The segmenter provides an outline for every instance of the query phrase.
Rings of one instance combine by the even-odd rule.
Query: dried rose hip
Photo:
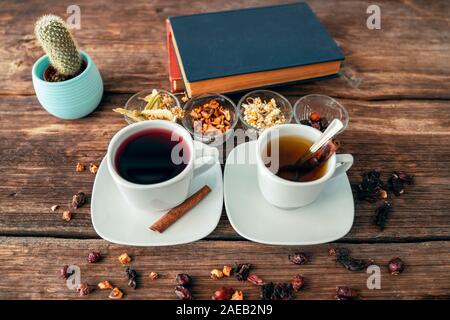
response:
[[[375,210],[375,217],[374,221],[376,225],[380,228],[381,231],[384,230],[386,221],[391,210],[391,204],[387,201],[383,201]]]
[[[129,267],[128,266],[125,270],[125,272],[129,281],[128,284],[131,288],[136,289],[137,285],[136,279],[137,277],[137,272],[133,269]]]
[[[236,278],[240,281],[244,281],[248,279],[247,278],[250,272],[251,264],[247,263],[243,263],[245,264],[235,264],[235,268],[234,266],[233,273],[234,273]]]
[[[311,112],[309,118],[310,121],[314,122],[318,122],[321,118],[320,114],[316,112]]]
[[[350,250],[349,250],[345,248],[339,248],[335,249],[330,249],[329,253],[336,256],[336,261],[340,263],[347,269],[351,271],[359,271],[367,268],[368,266],[373,264],[373,261],[364,259],[356,259],[351,257],[350,254]]]
[[[261,289],[260,296],[262,300],[270,300],[272,296],[274,288],[274,283],[273,285],[272,281],[261,286]]]
[[[214,300],[230,300],[235,292],[233,288],[223,287],[214,292],[212,298]]]
[[[388,189],[392,191],[396,196],[399,196],[404,193],[404,185],[406,184],[410,185],[414,183],[414,177],[411,175],[409,175],[402,171],[394,171],[394,173],[389,177],[387,187],[388,185]]]
[[[191,293],[188,288],[187,288],[183,286],[179,285],[175,287],[175,293],[180,300],[193,300],[192,294]]]
[[[356,192],[356,197],[360,200],[365,200],[369,202],[374,202],[378,200],[387,198],[387,194],[384,188],[384,184],[380,177],[381,173],[376,170],[371,170],[373,171],[364,172],[362,178],[362,182],[354,188]]]
[[[264,284],[263,280],[261,278],[254,274],[249,274],[247,278],[247,282],[248,281],[256,285],[260,286]]]
[[[274,286],[273,291],[271,298],[271,300],[291,300],[293,297],[293,289],[291,285],[292,284],[284,283],[279,283]]]
[[[388,264],[388,268],[391,274],[394,275],[398,275],[404,271],[404,262],[398,257],[391,259]]]
[[[182,274],[178,274],[176,277],[176,281],[177,285],[182,286],[189,286],[191,283],[191,278],[188,274],[184,274],[184,273]]]
[[[358,296],[358,295],[357,291],[354,290],[347,287],[337,287],[336,292],[336,297],[335,295],[336,300],[352,300],[357,298]]]
[[[79,192],[73,196],[72,201],[71,203],[73,208],[76,209],[82,206],[86,203],[86,197],[85,193],[81,192]]]
[[[293,277],[291,281],[291,285],[294,291],[298,292],[303,286],[304,284],[304,277],[301,275],[297,275]]]
[[[85,283],[82,283],[78,286],[77,291],[80,296],[85,296],[92,292],[93,290],[93,289],[89,284]]]
[[[64,265],[61,269],[60,272],[61,277],[66,280],[72,275],[73,275],[74,271],[70,272],[68,271],[69,267],[68,265]]]
[[[93,251],[89,253],[87,259],[89,263],[94,263],[98,262],[101,258],[101,256],[100,252],[96,251]]]
[[[293,263],[299,265],[305,264],[308,260],[307,256],[304,253],[300,252],[296,252],[296,253],[288,255],[289,260]]]

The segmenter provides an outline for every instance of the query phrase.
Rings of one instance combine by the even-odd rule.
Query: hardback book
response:
[[[227,93],[255,88],[326,78],[337,74],[344,56],[340,49],[309,6],[305,3],[294,3],[289,4],[171,17],[167,24],[177,62],[175,65],[179,68],[188,96],[195,96],[211,92]]]
[[[170,29],[170,24],[168,18],[166,21],[167,44],[168,56],[168,63],[169,77],[171,92],[184,92],[185,90],[184,82],[182,78],[173,44],[172,39],[172,35]]]

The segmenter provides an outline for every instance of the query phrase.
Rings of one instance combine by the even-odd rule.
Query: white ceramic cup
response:
[[[108,145],[107,162],[109,172],[121,193],[131,206],[145,212],[150,213],[170,209],[180,204],[187,198],[193,177],[201,174],[213,166],[218,160],[219,155],[217,149],[203,144],[196,144],[194,149],[194,143],[188,131],[178,124],[169,121],[159,120],[153,120],[149,121],[143,121],[126,126],[116,133]],[[185,161],[187,164],[183,171],[176,176],[168,180],[159,183],[151,184],[137,184],[129,181],[120,176],[116,167],[115,161],[116,153],[120,145],[128,138],[144,130],[159,129],[170,131],[177,142],[179,137],[183,138],[183,146],[187,148],[188,157]]]
[[[257,175],[259,187],[265,199],[274,206],[287,209],[305,206],[315,201],[318,197],[330,179],[334,178],[345,173],[353,165],[353,157],[349,154],[333,154],[328,160],[327,169],[324,175],[316,180],[305,182],[300,182],[290,181],[279,177],[267,168],[264,162],[262,152],[264,152],[268,142],[279,137],[286,136],[297,136],[305,138],[310,141],[316,141],[322,133],[318,130],[308,126],[296,124],[284,124],[264,130],[257,140],[256,156],[257,166]]]

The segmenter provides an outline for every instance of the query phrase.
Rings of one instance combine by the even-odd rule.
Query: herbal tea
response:
[[[298,136],[281,136],[275,140],[271,140],[263,151],[262,158],[268,169],[281,178],[292,181],[303,182],[307,182],[316,180],[324,176],[327,170],[327,161],[322,162],[316,166],[305,166],[301,168],[301,174],[295,170],[279,170],[285,166],[292,165],[305,154],[313,143],[313,142]]]
[[[121,177],[133,183],[140,184],[153,184],[166,181],[176,176],[182,172],[186,166],[188,162],[181,159],[189,159],[188,148],[186,143],[180,136],[178,141],[172,141],[172,132],[168,130],[158,129],[150,129],[136,133],[125,140],[119,147],[116,153],[115,160],[116,169]],[[179,159],[172,159],[172,151],[175,146],[181,151],[176,154]]]

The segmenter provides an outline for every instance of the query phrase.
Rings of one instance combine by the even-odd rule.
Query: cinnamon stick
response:
[[[150,226],[150,230],[156,231],[160,233],[164,232],[165,230],[178,220],[191,209],[204,199],[211,191],[209,186],[205,185],[199,190],[195,193],[186,199],[184,202],[168,211],[168,212]]]

